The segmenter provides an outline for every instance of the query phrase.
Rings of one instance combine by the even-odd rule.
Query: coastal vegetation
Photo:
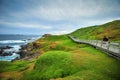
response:
[[[20,60],[17,60],[13,62],[6,62],[0,61],[0,79],[3,80],[119,80],[120,78],[120,62],[117,60],[99,50],[96,49],[88,45],[84,44],[79,44],[75,43],[66,35],[48,35],[39,39],[32,43],[29,43],[26,49],[27,51],[31,53],[32,54],[26,55],[23,56],[25,57],[29,57],[29,59],[24,58]],[[100,39],[105,35],[109,37],[111,41],[118,41],[119,43],[120,37],[118,34],[120,34],[119,29],[120,31],[120,20],[118,20],[103,25],[95,26],[90,27],[82,28],[70,34],[68,34],[81,39]],[[115,33],[108,33],[110,30],[114,32]]]
[[[108,23],[104,23],[106,24],[100,25],[90,26],[85,28],[81,28],[71,33],[71,35],[81,39],[97,39],[101,40],[103,37],[104,36],[108,37],[110,40],[111,41],[116,41],[120,42],[120,20],[116,20]]]

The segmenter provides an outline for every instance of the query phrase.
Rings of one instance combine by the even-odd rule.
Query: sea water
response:
[[[36,40],[42,36],[34,35],[0,35],[0,47],[4,47],[8,46],[13,48],[8,49],[4,49],[4,53],[9,53],[10,52],[13,54],[9,56],[0,56],[0,61],[11,61],[17,58],[20,58],[20,55],[16,53],[19,52],[20,48],[21,50],[21,45],[25,45],[30,42],[32,42]]]

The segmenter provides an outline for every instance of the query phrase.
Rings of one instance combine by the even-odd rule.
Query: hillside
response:
[[[25,49],[25,51],[28,53],[24,53],[27,59],[22,58],[24,59],[17,60],[13,62],[8,62],[0,61],[0,80],[120,80],[120,61],[117,60],[97,49],[85,44],[79,44],[75,43],[70,39],[69,39],[67,35],[58,35],[60,36],[52,35],[47,35],[31,43],[29,43]],[[108,28],[112,26],[109,24],[117,25],[115,24],[120,22],[120,21],[115,21],[99,26],[95,26],[80,29],[70,34],[72,35],[80,38],[89,39],[100,39],[100,35],[104,34],[106,33],[102,32],[105,29],[110,29]],[[120,38],[115,36],[119,30],[120,29],[117,30],[116,28],[119,28],[119,23],[117,27],[115,27],[116,30],[116,34],[114,34],[115,37],[110,39],[114,40],[118,40]],[[101,30],[101,33],[99,33],[99,36],[95,35],[98,32],[95,30]],[[110,25],[108,26],[105,25]]]
[[[84,28],[81,28],[75,31],[70,34],[71,35],[78,38],[83,39],[102,39],[104,35],[105,36],[107,37],[111,40],[109,41],[120,41],[120,20],[116,20],[102,25],[92,26]]]
[[[28,60],[21,60],[23,59],[10,63],[12,62],[4,62],[0,61],[0,76],[1,80],[84,80],[82,79],[89,80],[119,80],[120,78],[119,74],[120,74],[119,70],[120,64],[120,62],[119,61],[96,49],[90,46],[83,44],[77,44],[73,42],[65,35],[62,35],[58,36],[48,36],[40,39],[28,45],[29,47],[27,48],[32,50],[28,52],[33,52],[33,56],[35,54],[39,54],[39,56],[38,57],[34,57],[34,59]],[[37,48],[36,46],[37,44]]]

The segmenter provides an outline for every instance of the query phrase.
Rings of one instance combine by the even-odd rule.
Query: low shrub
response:
[[[35,64],[35,67],[33,71],[25,75],[29,76],[25,78],[25,80],[30,79],[39,80],[37,79],[42,80],[48,80],[52,78],[56,78],[63,77],[70,75],[77,71],[77,70],[73,64],[71,56],[71,53],[62,51],[51,51],[47,52],[41,55],[38,59]]]

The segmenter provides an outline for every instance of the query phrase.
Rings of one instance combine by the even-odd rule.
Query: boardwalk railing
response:
[[[97,48],[98,49],[99,49],[105,52],[111,56],[112,56],[120,60],[120,43],[110,42],[104,42],[101,40],[84,40],[78,39],[74,37],[69,35],[69,38],[73,40],[74,42],[78,43],[82,43],[90,45]]]

